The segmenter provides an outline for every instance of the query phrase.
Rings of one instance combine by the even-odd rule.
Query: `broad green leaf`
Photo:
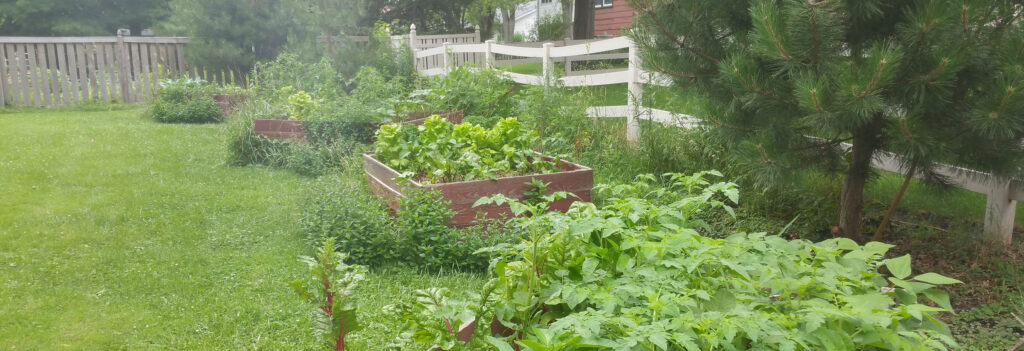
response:
[[[926,297],[937,304],[941,307],[948,310],[952,311],[953,309],[950,302],[949,295],[947,291],[940,289],[934,288],[932,289],[927,289],[922,292]]]
[[[865,251],[872,254],[883,255],[891,248],[895,246],[894,245],[878,242],[869,242],[863,246]]]
[[[929,272],[917,276],[912,279],[919,281],[938,285],[953,284],[962,284],[964,283],[956,279],[951,278],[935,273]]]
[[[484,337],[487,343],[499,351],[516,351],[505,339],[501,339],[489,335]]]
[[[885,265],[894,276],[899,279],[903,279],[907,277],[911,274],[911,257],[909,254],[902,256],[885,260]]]

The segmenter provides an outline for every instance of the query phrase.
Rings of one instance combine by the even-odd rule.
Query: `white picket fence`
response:
[[[558,47],[555,43],[544,43],[538,46],[530,45],[501,45],[492,40],[481,43],[455,44],[451,41],[440,41],[433,48],[426,45],[413,44],[413,60],[420,74],[426,76],[445,75],[457,66],[473,64],[479,67],[492,68],[501,65],[495,56],[519,57],[524,58],[512,63],[526,63],[540,61],[542,65],[542,75],[533,75],[505,72],[508,78],[520,84],[541,85],[553,84],[557,81],[566,87],[596,86],[618,84],[628,84],[627,105],[591,107],[587,109],[588,115],[593,118],[614,117],[627,119],[626,135],[628,140],[635,141],[639,138],[640,120],[644,119],[686,128],[701,126],[701,121],[693,116],[645,107],[641,103],[644,84],[667,86],[672,82],[667,76],[646,71],[641,68],[635,44],[628,37],[617,37],[611,39],[592,41]],[[1007,244],[1012,243],[1012,234],[1017,201],[1024,201],[1024,182],[980,172],[941,164],[936,172],[948,178],[956,187],[987,195],[987,201],[984,228],[986,234]],[[628,67],[623,69],[586,72],[555,77],[554,63],[561,58],[564,62],[570,58],[612,59],[619,57],[601,53],[620,51],[627,48]],[[904,173],[899,155],[883,151],[876,154],[871,165],[875,168],[898,173]],[[481,58],[474,61],[457,58],[470,56]]]

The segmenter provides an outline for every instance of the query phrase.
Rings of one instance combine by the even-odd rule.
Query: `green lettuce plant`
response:
[[[383,125],[378,131],[374,149],[377,158],[406,177],[429,183],[448,182],[478,179],[493,179],[501,176],[546,173],[556,171],[556,162],[547,161],[537,155],[530,147],[537,141],[537,134],[525,128],[514,118],[501,119],[492,129],[466,123],[454,125],[437,115],[428,118],[422,126],[402,125]]]

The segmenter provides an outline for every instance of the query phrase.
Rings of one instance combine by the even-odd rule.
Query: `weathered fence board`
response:
[[[154,37],[0,37],[0,107],[11,105],[48,107],[73,104],[92,99],[107,101],[140,102],[153,95],[160,79],[179,77],[187,71],[182,49],[188,38]]]
[[[0,45],[0,107],[4,107],[9,93],[9,84],[7,80],[8,75],[6,73],[8,69],[8,63],[4,60],[2,58],[6,57],[6,45]]]

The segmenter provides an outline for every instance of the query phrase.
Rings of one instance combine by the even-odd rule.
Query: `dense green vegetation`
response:
[[[525,351],[608,349],[665,350],[744,349],[1004,349],[1018,342],[1022,328],[1012,315],[1024,307],[1024,245],[990,246],[979,240],[985,195],[914,180],[904,189],[902,174],[880,172],[864,180],[862,223],[878,228],[895,192],[908,190],[892,217],[887,243],[835,238],[850,227],[838,201],[856,159],[825,148],[779,156],[800,133],[846,142],[868,127],[877,129],[875,149],[918,146],[911,169],[927,172],[927,162],[955,156],[932,143],[956,124],[931,128],[920,119],[971,115],[1020,82],[1012,45],[985,51],[1020,35],[1020,20],[971,25],[987,17],[971,0],[963,13],[940,2],[774,2],[735,3],[637,2],[643,24],[662,12],[699,10],[706,22],[674,17],[660,33],[633,32],[644,35],[647,61],[679,78],[677,87],[645,87],[642,105],[704,117],[708,125],[688,130],[643,120],[639,140],[626,140],[624,119],[587,117],[587,107],[626,104],[626,85],[578,88],[522,86],[502,77],[501,70],[539,74],[539,63],[482,70],[459,68],[439,78],[417,76],[406,45],[393,46],[389,35],[417,22],[421,33],[465,31],[467,22],[489,27],[487,14],[521,0],[413,1],[386,5],[370,1],[269,1],[252,6],[216,1],[174,0],[144,19],[162,30],[193,36],[191,61],[250,72],[245,90],[186,79],[165,82],[149,109],[86,102],[74,109],[0,111],[0,266],[0,349],[243,349],[424,350],[436,345],[448,351],[485,349]],[[482,193],[477,205],[508,205],[514,218],[482,219],[468,228],[450,228],[454,213],[440,192],[401,187],[402,197],[384,200],[373,193],[361,165],[368,150],[408,179],[435,184],[554,171],[535,152],[591,167],[596,177],[592,203],[576,202],[567,213],[547,211],[549,203],[574,197],[534,178],[520,200]],[[1017,117],[1020,105],[1003,96],[1007,120],[967,119],[961,129],[975,136],[996,130],[1004,141],[1017,137],[1018,127],[996,128]],[[269,139],[255,135],[254,119],[289,119],[303,128],[303,139]],[[37,30],[24,26],[25,17],[54,17],[50,8],[60,0],[0,14],[0,29]],[[222,116],[207,93],[223,88],[247,95],[247,101],[229,116]],[[682,42],[724,57],[713,65],[690,50],[655,51],[679,43],[670,31],[688,31]],[[826,42],[820,49],[806,45],[808,20],[817,17]],[[373,34],[367,44],[316,40],[319,34]],[[993,39],[969,52],[942,49],[965,36]],[[566,29],[560,18],[547,18],[534,35],[553,38]],[[461,111],[464,123],[452,124],[435,115],[417,127],[404,122],[447,111]],[[458,329],[475,320],[470,342],[459,341]],[[900,84],[900,79],[927,73],[931,83]],[[1006,2],[995,2],[990,11],[1009,11]],[[930,68],[943,61],[954,74]],[[908,35],[931,28],[936,37]],[[864,54],[843,61],[846,49]],[[706,40],[710,32],[734,39]],[[800,93],[808,86],[828,96]],[[967,95],[946,94],[953,84]]]

